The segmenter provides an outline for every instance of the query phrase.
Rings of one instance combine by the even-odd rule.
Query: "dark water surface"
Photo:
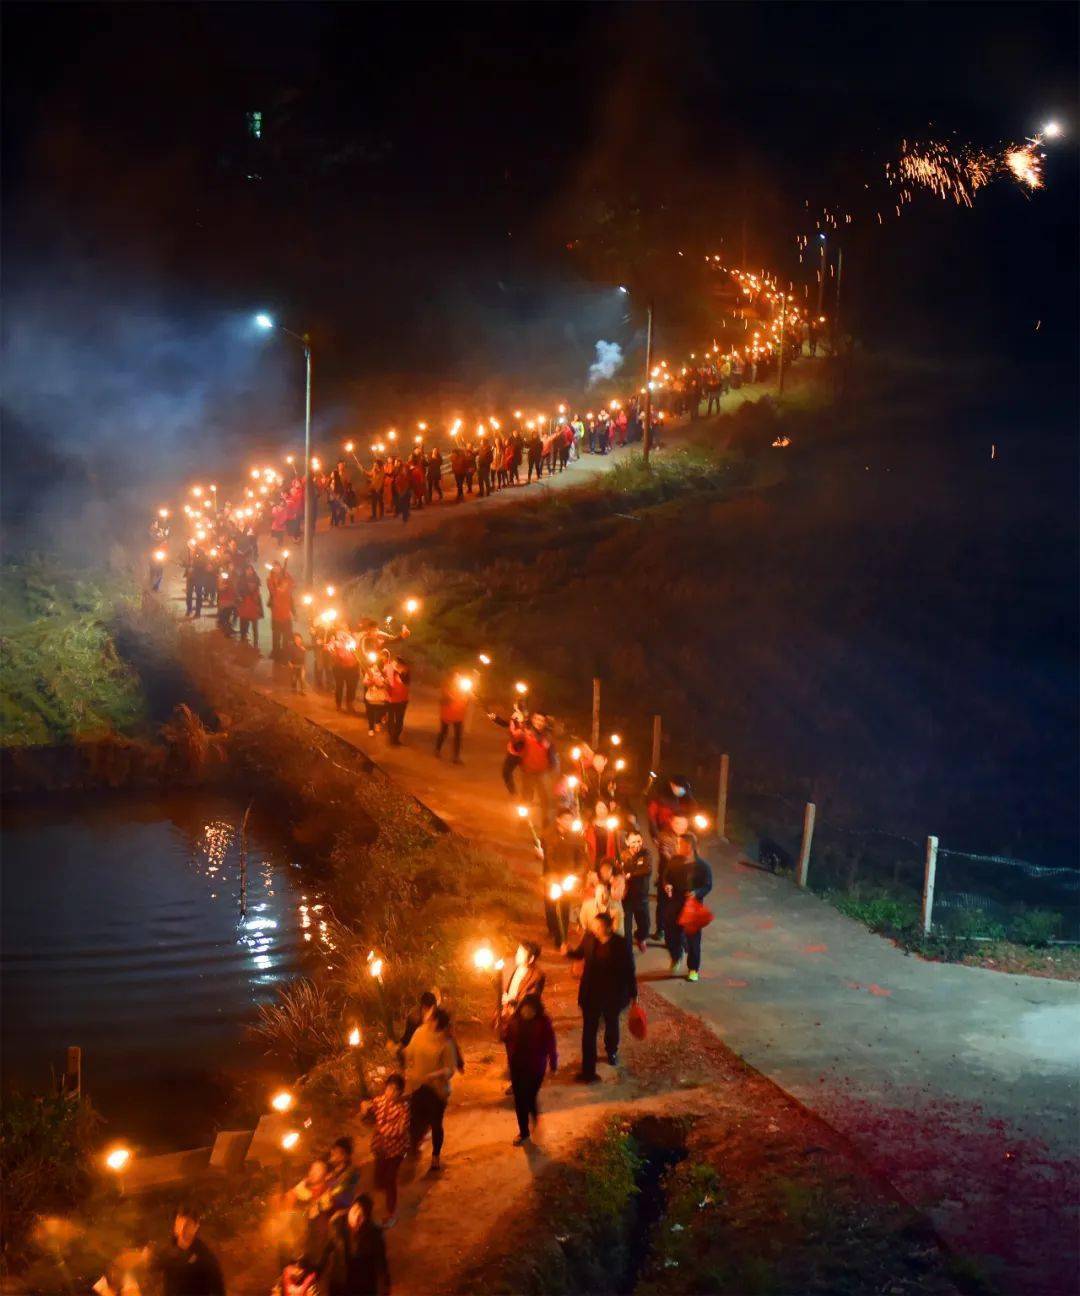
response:
[[[2,840],[2,1018],[4,1088],[40,1092],[49,1085],[51,1068],[62,1071],[66,1045],[83,1047],[83,1088],[108,1121],[107,1134],[131,1138],[143,1149],[189,1146],[208,1139],[216,1126],[248,1115],[236,1098],[236,1084],[247,1081],[253,1097],[272,1079],[260,1046],[244,1036],[258,1004],[272,1000],[278,985],[299,973],[318,950],[322,910],[288,851],[255,823],[247,832],[246,912],[242,913],[240,832],[245,806],[218,796],[183,794],[163,798],[116,796],[5,810]]]

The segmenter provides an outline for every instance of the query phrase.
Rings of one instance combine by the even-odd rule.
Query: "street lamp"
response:
[[[306,373],[305,411],[304,544],[303,583],[310,586],[313,578],[313,533],[314,529],[311,442],[311,396],[312,362],[309,334],[300,335],[276,323],[270,314],[260,312],[255,317],[255,324],[265,331],[277,330],[299,342],[304,350]]]
[[[642,452],[644,465],[648,465],[651,446],[651,406],[652,384],[650,377],[652,368],[653,340],[653,319],[654,309],[653,300],[650,296],[647,306],[647,336],[644,395],[645,399]],[[623,294],[629,296],[629,289],[619,284],[618,291]]]

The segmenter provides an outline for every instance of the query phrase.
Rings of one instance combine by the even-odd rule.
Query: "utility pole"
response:
[[[785,325],[787,296],[781,293],[780,298],[780,333],[779,356],[779,369],[778,378],[779,394],[783,395],[784,379]]]
[[[827,265],[826,266],[827,248],[825,237],[821,235],[819,239],[820,245],[820,261],[819,280],[816,315],[820,317],[823,306],[824,285]]]
[[[306,366],[305,427],[305,489],[304,512],[304,552],[303,581],[305,586],[310,587],[313,582],[313,549],[314,511],[313,507],[314,487],[311,464],[311,405],[312,359],[309,335],[304,333],[302,340],[304,347]]]
[[[839,328],[841,293],[843,261],[843,251],[842,246],[838,251],[835,298],[835,303],[831,325],[832,333],[832,351],[835,356],[839,338]]]
[[[653,301],[650,297],[648,305],[647,344],[645,374],[645,394],[643,444],[643,461],[647,467],[651,446],[651,412],[653,333],[653,320],[654,310]]]

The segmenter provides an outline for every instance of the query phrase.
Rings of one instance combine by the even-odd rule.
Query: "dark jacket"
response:
[[[225,1286],[221,1268],[216,1256],[197,1234],[189,1248],[180,1248],[173,1239],[157,1253],[156,1265],[162,1276],[162,1296],[225,1296]]]
[[[582,1008],[606,1008],[620,1011],[637,998],[637,983],[631,946],[625,938],[614,933],[606,943],[601,943],[591,931],[586,933],[579,948],[570,952],[570,957],[583,959],[584,965],[579,987],[578,1002]]]
[[[652,869],[652,859],[648,848],[643,845],[636,853],[625,858],[620,857],[618,862],[630,888],[647,890],[651,879]]]
[[[560,832],[556,823],[552,823],[544,832],[541,838],[543,853],[543,873],[563,875],[584,873],[586,865],[586,855],[582,836],[568,831],[565,835]]]
[[[328,1296],[387,1296],[390,1291],[390,1279],[383,1231],[369,1218],[355,1233],[350,1229],[345,1216],[340,1216],[333,1221],[329,1238],[319,1266],[319,1289]]]
[[[557,1070],[558,1062],[556,1039],[551,1018],[544,1012],[527,1021],[518,1011],[507,1022],[502,1033],[507,1048],[511,1074],[517,1074],[538,1080],[542,1080],[548,1065],[553,1073]]]
[[[688,894],[693,893],[699,901],[703,901],[705,897],[712,889],[713,879],[710,865],[701,856],[678,856],[670,862],[665,875],[664,884],[672,887],[674,899],[683,900]]]

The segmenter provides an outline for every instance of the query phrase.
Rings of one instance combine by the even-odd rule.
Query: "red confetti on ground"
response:
[[[753,957],[752,952],[742,950],[731,951],[730,958],[749,958]]]
[[[804,947],[804,953],[809,954],[824,953],[828,951],[828,948],[826,944],[812,944]]]
[[[1002,1119],[991,1118],[979,1104],[898,1091],[885,1100],[863,1098],[853,1091],[851,1083],[830,1076],[828,1092],[819,1095],[814,1105],[832,1124],[852,1138],[866,1157],[912,1202],[932,1211],[935,1221],[952,1245],[968,1255],[996,1258],[1009,1272],[1003,1287],[1012,1293],[1042,1294],[1077,1291],[1080,1278],[1080,1230],[1077,1226],[1077,1204],[1080,1200],[1080,1157],[1056,1157],[1042,1141],[1014,1133]]]
[[[747,980],[732,978],[725,978],[724,985],[728,988],[745,988],[750,984]]]
[[[759,918],[751,920],[751,925],[757,929],[763,931],[774,929],[775,925],[774,920],[763,918]]]

